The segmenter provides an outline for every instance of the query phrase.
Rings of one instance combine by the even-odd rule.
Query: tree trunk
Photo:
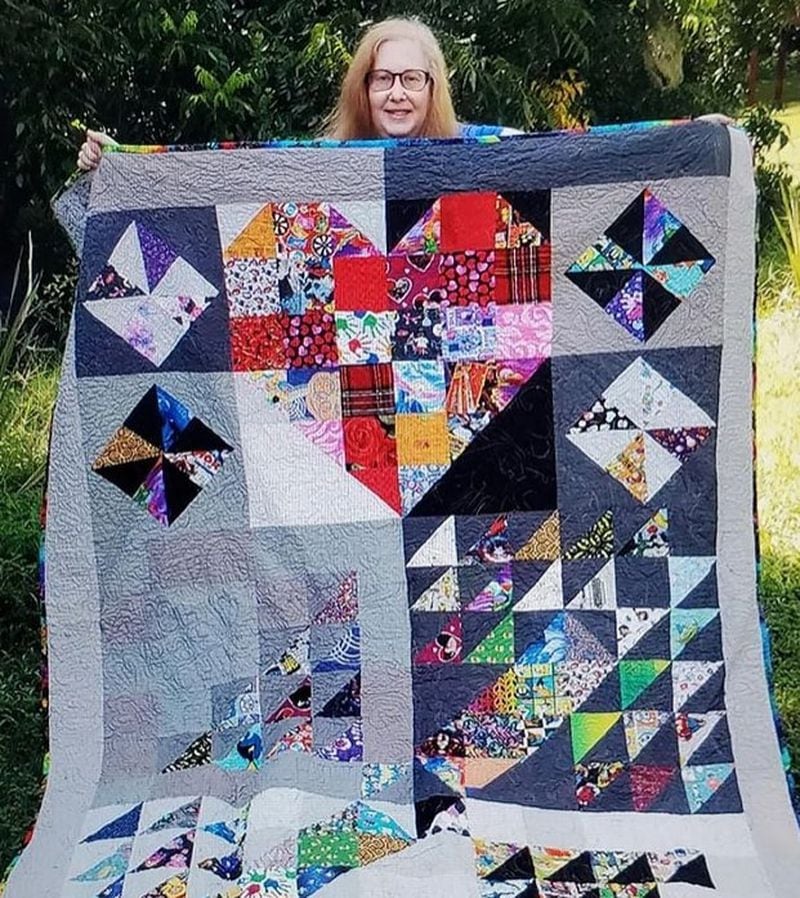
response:
[[[753,48],[749,54],[748,61],[747,84],[747,105],[752,106],[756,105],[757,99],[758,66],[759,62],[759,52],[757,48]]]
[[[780,36],[777,55],[775,75],[774,94],[773,99],[775,107],[779,108],[783,108],[783,102],[788,50],[788,42],[786,32],[784,29]]]

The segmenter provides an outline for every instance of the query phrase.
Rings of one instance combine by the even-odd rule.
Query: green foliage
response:
[[[791,180],[788,168],[784,163],[774,161],[776,151],[785,147],[789,139],[788,131],[771,110],[761,104],[750,109],[741,117],[740,122],[750,136],[754,151],[758,197],[759,236],[762,242],[768,240],[774,228],[776,212],[781,209],[783,201],[782,196]]]
[[[3,333],[3,349],[10,347],[11,362],[0,370],[0,560],[0,620],[0,738],[0,788],[5,812],[0,819],[0,873],[18,849],[23,832],[33,820],[38,807],[43,754],[46,746],[46,723],[39,701],[42,659],[39,644],[40,621],[36,578],[39,535],[39,515],[51,410],[55,397],[58,369],[54,356],[30,345],[25,326],[38,312],[35,290],[27,289],[28,308],[19,312]]]
[[[741,125],[746,129],[750,137],[758,165],[766,162],[769,152],[775,148],[782,149],[789,142],[789,136],[786,127],[766,105],[759,104],[746,111],[740,120]]]
[[[318,131],[333,103],[352,48],[366,23],[394,14],[422,16],[440,37],[450,63],[457,110],[465,120],[498,122],[528,129],[570,126],[580,123],[668,117],[732,108],[739,76],[725,79],[720,61],[731,57],[724,10],[733,0],[475,0],[468,4],[447,0],[410,0],[401,7],[385,0],[286,0],[282,3],[211,0],[46,0],[36,3],[0,0],[4,26],[0,33],[0,89],[7,110],[0,123],[0,226],[14,247],[30,229],[53,271],[62,271],[66,245],[51,226],[47,200],[72,170],[82,136],[70,123],[84,122],[129,143],[165,143],[312,135]],[[656,5],[681,63],[681,81],[668,90],[648,77],[648,35]]]
[[[783,183],[780,190],[781,200],[780,213],[772,209],[772,214],[776,230],[781,241],[785,254],[794,294],[800,294],[800,195],[797,188]]]

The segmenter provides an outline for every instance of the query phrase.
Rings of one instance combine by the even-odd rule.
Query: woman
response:
[[[444,59],[440,46],[430,29],[419,21],[396,18],[378,23],[369,28],[359,43],[344,79],[337,105],[327,119],[325,136],[340,139],[414,138],[419,137],[450,138],[520,133],[500,126],[463,124],[457,121],[453,107]],[[87,171],[97,168],[102,157],[102,146],[115,143],[108,135],[89,130],[78,156],[78,167]]]

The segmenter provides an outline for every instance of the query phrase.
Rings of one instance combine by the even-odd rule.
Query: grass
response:
[[[0,602],[0,614],[3,624],[0,634],[0,788],[4,812],[0,817],[0,874],[19,846],[22,835],[33,819],[38,805],[46,726],[40,703],[40,623],[36,587],[36,571],[39,534],[39,516],[50,413],[54,402],[58,374],[52,357],[40,360],[25,372],[13,374],[0,404]]]

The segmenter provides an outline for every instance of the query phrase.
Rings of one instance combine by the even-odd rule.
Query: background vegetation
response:
[[[800,377],[800,238],[783,241],[773,221],[799,215],[785,188],[800,171],[800,81],[796,73],[796,3],[779,0],[418,0],[403,3],[359,0],[164,0],[40,0],[34,3],[0,0],[0,309],[6,323],[0,331],[0,622],[0,868],[11,858],[36,811],[46,723],[39,705],[39,623],[35,582],[39,504],[42,491],[48,422],[55,394],[59,361],[76,273],[66,242],[50,218],[49,199],[72,170],[84,123],[131,143],[166,143],[314,135],[333,100],[353,44],[366,22],[392,14],[421,15],[440,35],[449,61],[457,108],[462,119],[545,129],[629,120],[680,117],[712,111],[742,116],[756,143],[762,194],[757,397],[760,529],[763,554],[761,592],[775,638],[776,691],[795,759],[800,758],[800,475],[796,448],[800,439],[795,393]],[[23,262],[15,291],[11,284],[21,250]],[[29,232],[33,239],[33,261],[26,250]]]

